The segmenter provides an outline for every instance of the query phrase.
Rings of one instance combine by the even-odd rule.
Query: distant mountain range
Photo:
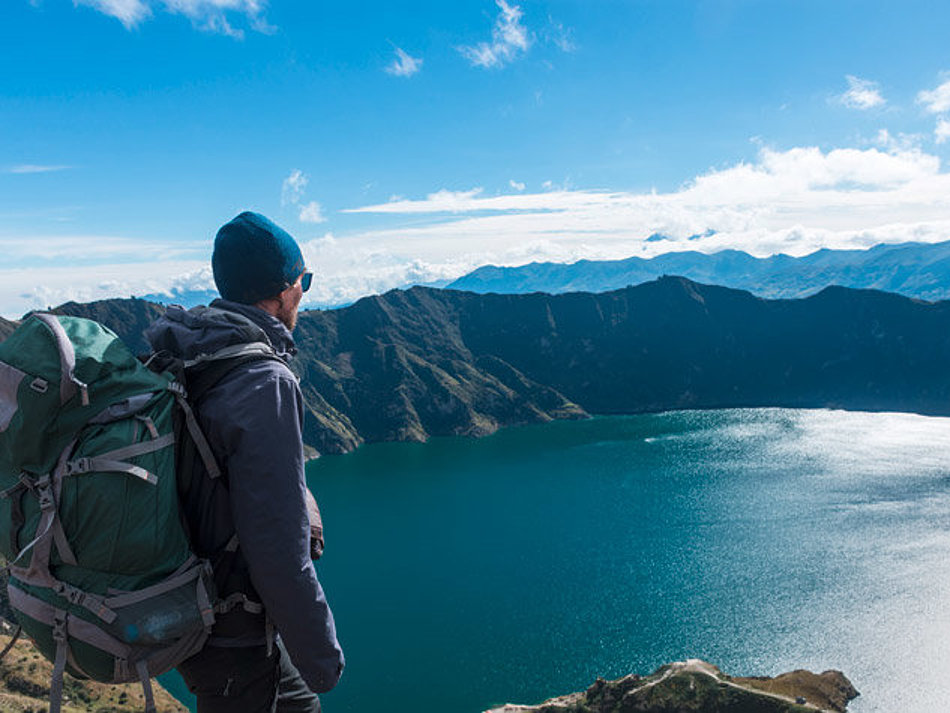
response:
[[[206,305],[220,296],[216,290],[196,290],[175,288],[168,293],[153,293],[135,296],[140,299],[165,305],[177,304],[189,308],[199,305]]]
[[[773,298],[804,297],[830,285],[883,290],[927,300],[950,299],[950,241],[933,244],[911,243],[876,246],[867,250],[821,250],[801,258],[779,255],[759,259],[741,251],[729,250],[708,254],[693,251],[663,254],[649,259],[633,257],[622,260],[604,261],[582,260],[573,264],[533,263],[518,267],[483,266],[451,283],[448,288],[484,293],[515,293],[546,292],[554,294],[574,291],[601,292],[643,283],[665,275],[684,276],[695,281],[747,290],[759,296]]]
[[[434,435],[482,435],[508,425],[581,417],[589,413],[616,414],[691,408],[752,407],[828,407],[870,411],[891,410],[950,416],[950,302],[927,303],[885,292],[832,287],[806,299],[766,300],[741,291],[671,277],[607,293],[500,295],[418,287],[365,298],[344,309],[302,312],[295,335],[299,349],[296,365],[307,404],[306,442],[326,454],[349,451],[365,441],[423,440]],[[162,308],[142,300],[111,300],[83,305],[69,302],[59,312],[94,318],[111,326],[136,352],[146,349],[141,333]]]

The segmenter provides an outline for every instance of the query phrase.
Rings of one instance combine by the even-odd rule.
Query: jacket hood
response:
[[[289,361],[296,353],[293,337],[285,325],[272,315],[252,305],[246,305],[218,298],[207,307],[201,306],[188,310],[176,305],[168,307],[165,313],[145,330],[145,336],[155,352],[166,351],[177,357],[188,360],[203,354],[210,354],[225,347],[254,342],[263,342],[271,346],[282,359]]]

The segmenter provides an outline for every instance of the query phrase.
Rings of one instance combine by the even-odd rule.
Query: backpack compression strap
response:
[[[184,362],[184,381],[187,387],[187,399],[183,388],[180,400],[189,432],[210,478],[220,478],[221,471],[199,426],[192,407],[197,405],[205,394],[232,372],[243,365],[263,361],[276,361],[287,367],[286,363],[267,343],[256,342],[224,348],[211,354],[203,355]],[[212,558],[215,584],[219,591],[223,591],[234,565],[239,545],[237,535],[233,533],[225,548]],[[252,614],[263,613],[263,605],[250,599],[243,593],[237,592],[223,599],[216,608],[217,614],[226,613],[237,606]],[[179,476],[183,492],[189,492],[192,477],[191,466],[192,460],[187,458],[182,461],[185,465]],[[226,481],[222,479],[222,484],[227,487]]]

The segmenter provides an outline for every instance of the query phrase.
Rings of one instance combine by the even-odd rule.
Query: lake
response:
[[[323,510],[327,548],[317,570],[335,613],[348,667],[338,688],[322,697],[326,713],[474,713],[505,701],[531,703],[587,687],[595,678],[650,672],[665,662],[701,657],[736,675],[772,675],[797,668],[843,670],[862,694],[848,709],[856,713],[921,713],[947,709],[950,691],[950,419],[901,414],[779,409],[742,409],[599,418],[507,429],[485,439],[439,438],[424,444],[376,444],[344,456],[324,457],[308,465],[308,478]]]

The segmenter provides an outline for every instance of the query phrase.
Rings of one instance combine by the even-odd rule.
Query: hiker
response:
[[[206,647],[178,667],[197,700],[199,713],[272,711],[313,713],[321,710],[317,694],[334,688],[345,663],[331,612],[313,567],[302,439],[303,401],[298,382],[286,364],[296,351],[291,333],[296,324],[299,303],[313,278],[293,237],[259,213],[244,212],[220,228],[215,239],[212,263],[215,282],[222,299],[188,311],[174,305],[145,332],[154,349],[188,361],[227,348],[261,341],[273,348],[279,359],[255,359],[237,365],[196,399],[198,419],[222,472],[222,478],[193,478],[188,492],[182,493],[182,504],[196,554],[212,561],[219,596],[233,607],[219,615]]]

